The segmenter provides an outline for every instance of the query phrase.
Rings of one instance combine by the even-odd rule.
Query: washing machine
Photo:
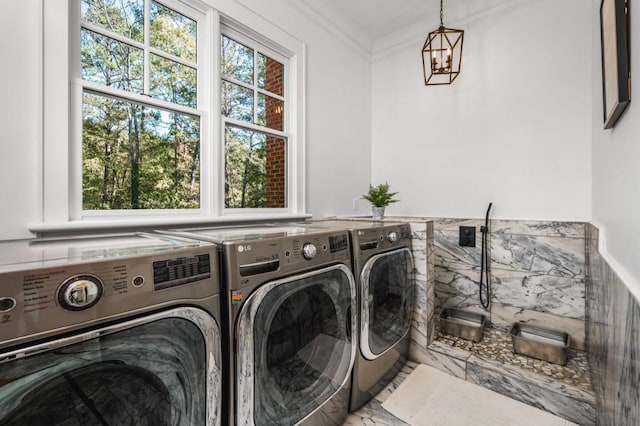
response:
[[[356,276],[358,299],[358,353],[356,357],[352,376],[350,410],[355,412],[386,386],[406,363],[409,353],[411,322],[415,300],[415,288],[414,265],[411,250],[411,233],[409,224],[398,222],[359,221],[347,220],[321,220],[307,222],[304,227],[341,228],[348,229],[352,251],[354,276]]]
[[[12,242],[0,243],[0,425],[221,425],[221,368],[222,356],[218,251],[214,244],[143,233]]]
[[[341,425],[348,414],[350,377],[356,353],[355,282],[352,272],[348,234],[343,230],[311,229],[298,226],[279,226],[275,225],[220,229],[173,230],[177,235],[216,243],[222,252],[223,288],[225,292],[225,315],[228,326],[227,333],[229,375],[225,383],[230,395],[235,395],[227,404],[229,418],[237,425]]]

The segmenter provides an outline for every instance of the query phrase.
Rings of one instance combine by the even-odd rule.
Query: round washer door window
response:
[[[378,357],[397,343],[409,332],[410,328],[415,296],[412,257],[408,248],[373,256],[368,260],[363,269],[361,276],[361,351],[365,358],[372,360]]]
[[[239,316],[237,329],[238,353],[238,424],[292,425],[300,421],[318,409],[342,388],[349,379],[355,353],[355,341],[352,337],[356,331],[354,314],[355,308],[355,286],[353,277],[349,269],[342,265],[269,283],[261,287],[248,299]]]
[[[220,338],[218,325],[212,317],[200,310],[192,308],[179,308],[118,324],[109,329],[94,331],[49,343],[44,351],[26,349],[23,356],[0,361],[0,425],[66,425],[70,426],[101,425],[180,426],[203,425],[212,426],[220,424],[220,402],[210,405],[208,401],[218,401],[221,393]]]

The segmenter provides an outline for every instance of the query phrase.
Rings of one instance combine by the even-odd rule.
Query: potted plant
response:
[[[385,182],[384,184],[380,184],[376,186],[369,185],[369,189],[367,193],[362,196],[362,198],[368,201],[372,204],[372,214],[373,220],[382,220],[384,216],[384,211],[386,206],[400,200],[394,199],[394,196],[398,194],[398,192],[389,192],[389,184]]]

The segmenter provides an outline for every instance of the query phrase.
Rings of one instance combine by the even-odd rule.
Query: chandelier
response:
[[[440,26],[437,30],[430,32],[426,40],[422,49],[422,55],[424,78],[425,85],[437,85],[450,84],[456,79],[460,72],[463,39],[464,31],[445,27],[443,23],[443,0],[440,0]]]

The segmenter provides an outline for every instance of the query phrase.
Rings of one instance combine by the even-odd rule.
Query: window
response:
[[[81,0],[80,43],[80,64],[82,95],[82,210],[179,209],[196,209],[200,207],[200,166],[202,113],[198,108],[198,20],[201,16],[188,16],[153,0]]]
[[[215,9],[198,0],[50,0],[43,2],[45,27],[44,65],[43,223],[31,225],[31,230],[74,229],[73,222],[104,221],[127,218],[141,224],[150,218],[166,218],[165,223],[215,221],[217,217],[255,214],[299,217],[304,214],[304,92],[303,81],[304,45],[269,22],[233,2],[218,2]]]
[[[288,136],[285,132],[285,112],[287,108],[285,94],[285,60],[279,55],[227,29],[221,36],[220,59],[221,85],[221,113],[224,126],[225,170],[225,198],[224,203],[226,208],[286,208],[286,157]]]

